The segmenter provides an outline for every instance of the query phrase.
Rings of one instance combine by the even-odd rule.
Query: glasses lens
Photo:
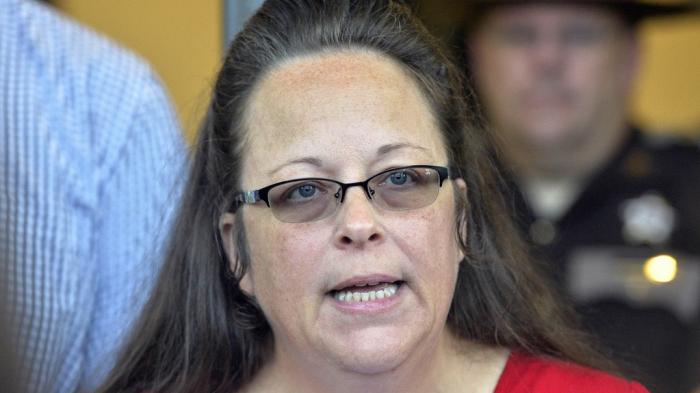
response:
[[[314,179],[307,179],[281,184],[274,187],[268,192],[268,198],[272,211],[276,218],[283,222],[294,223],[307,222],[321,219],[331,214],[337,207],[340,199],[335,196],[339,195],[340,185],[329,181]]]
[[[415,167],[411,168],[404,168],[387,171],[377,175],[370,180],[369,185],[376,203],[388,210],[404,210],[420,208],[429,205],[435,201],[439,192],[439,174],[436,170],[425,167]]]

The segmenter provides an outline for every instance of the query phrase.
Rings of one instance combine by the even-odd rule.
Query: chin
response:
[[[347,333],[340,337],[334,337],[326,348],[330,359],[346,371],[360,374],[373,375],[389,372],[397,368],[409,358],[412,353],[424,343],[427,335],[416,332],[407,332],[403,329],[395,329],[384,327],[373,327]]]
[[[563,149],[571,146],[573,142],[578,140],[578,131],[579,127],[569,118],[562,116],[552,116],[536,119],[536,120],[519,125],[520,130],[519,132],[521,141],[538,150],[552,150]]]

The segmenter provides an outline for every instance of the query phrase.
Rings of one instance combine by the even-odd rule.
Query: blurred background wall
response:
[[[187,137],[191,140],[206,106],[208,95],[221,59],[227,37],[231,37],[261,0],[206,0],[202,1],[166,0],[53,0],[53,4],[66,13],[114,39],[150,61],[167,86],[180,117]],[[677,133],[700,137],[700,16],[689,16],[646,22],[641,26],[641,43],[643,50],[641,75],[630,111],[633,118],[654,132]],[[430,18],[432,27],[440,34],[444,33],[461,13],[452,7],[460,7],[458,1],[423,1],[421,13]]]
[[[700,135],[700,16],[693,16],[655,21],[643,25],[641,32],[643,56],[641,73],[637,91],[633,99],[632,112],[635,118],[643,124],[647,124],[652,128],[660,131],[673,130]]]

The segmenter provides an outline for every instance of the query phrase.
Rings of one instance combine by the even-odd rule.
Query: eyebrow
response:
[[[414,144],[410,143],[395,143],[393,144],[387,144],[380,147],[377,151],[377,156],[378,158],[399,149],[410,148],[419,150],[424,152],[428,152],[428,149],[419,145]]]
[[[427,148],[411,143],[395,143],[383,145],[377,149],[375,161],[388,154],[397,150],[408,148],[419,150],[424,152],[428,152]],[[274,168],[267,173],[270,176],[287,166],[297,164],[307,164],[321,168],[323,166],[323,162],[320,158],[312,156],[303,157],[290,160]]]
[[[293,159],[286,162],[276,167],[267,173],[270,176],[287,166],[295,164],[307,164],[312,165],[318,167],[322,167],[322,160],[316,157],[303,157],[301,158]]]

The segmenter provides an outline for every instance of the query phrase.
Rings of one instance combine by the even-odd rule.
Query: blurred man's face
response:
[[[470,46],[476,85],[492,123],[508,143],[519,143],[534,151],[569,150],[596,137],[596,132],[610,132],[608,124],[623,115],[635,63],[635,46],[632,33],[618,16],[611,11],[593,6],[534,4],[499,7],[489,12],[471,39]]]

